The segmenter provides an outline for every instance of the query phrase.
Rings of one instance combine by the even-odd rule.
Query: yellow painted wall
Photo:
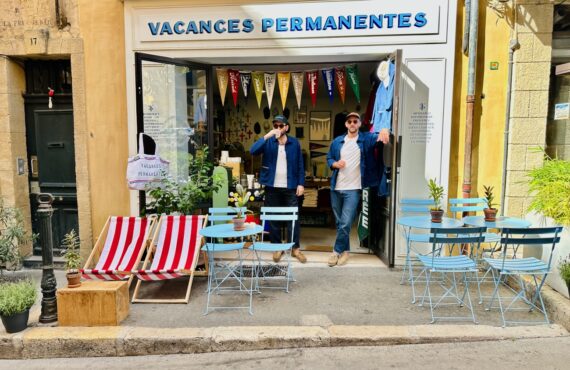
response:
[[[503,148],[508,68],[508,49],[511,31],[512,12],[510,8],[492,9],[487,1],[481,0],[479,6],[479,28],[476,79],[476,97],[472,144],[472,167],[471,180],[472,186],[471,197],[482,196],[482,185],[492,185],[495,189],[495,198],[499,202],[501,189]],[[453,102],[449,188],[448,198],[462,197],[464,159],[467,83],[468,79],[468,57],[462,53],[462,45],[464,22],[464,5],[458,7],[457,23],[454,97]],[[490,70],[490,62],[499,62],[499,70]]]
[[[79,5],[79,20],[84,46],[86,110],[88,137],[88,153],[92,216],[93,237],[96,238],[109,215],[129,215],[129,192],[125,182],[126,162],[128,157],[126,95],[126,86],[124,31],[124,15],[123,2],[115,0],[80,0]]]

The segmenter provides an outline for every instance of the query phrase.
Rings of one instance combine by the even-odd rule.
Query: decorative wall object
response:
[[[302,127],[296,127],[295,130],[295,137],[299,139],[304,138],[304,128]]]
[[[331,111],[312,111],[310,114],[310,134],[309,136],[310,140],[327,141],[331,140]]]
[[[307,123],[307,107],[305,106],[301,106],[301,107],[295,110],[295,124],[299,125],[303,125]]]

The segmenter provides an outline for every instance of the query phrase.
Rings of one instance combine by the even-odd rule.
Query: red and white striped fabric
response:
[[[87,279],[110,280],[123,280],[129,278],[129,275],[123,275],[115,273],[118,271],[130,271],[136,268],[138,262],[137,258],[148,237],[150,223],[147,218],[133,217],[111,217],[104,247],[98,262],[94,269],[81,269],[82,276]]]
[[[199,232],[203,226],[205,216],[162,216],[160,224],[159,238],[151,266],[150,270],[141,270],[134,272],[139,279],[148,281],[173,279],[185,275],[181,270],[192,270],[195,266],[198,254],[197,252],[201,246],[201,237]]]

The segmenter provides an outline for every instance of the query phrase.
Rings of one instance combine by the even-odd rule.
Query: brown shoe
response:
[[[335,253],[334,253],[329,257],[328,261],[328,265],[331,267],[333,267],[338,264],[339,255]]]
[[[349,258],[349,253],[350,252],[346,251],[342,253],[338,259],[337,265],[341,266],[346,264]]]
[[[273,259],[275,263],[278,263],[281,259],[284,252],[282,251],[277,251],[273,253]]]
[[[307,259],[303,253],[301,252],[300,248],[294,248],[291,253],[293,257],[297,258],[298,261],[302,263],[306,263]]]

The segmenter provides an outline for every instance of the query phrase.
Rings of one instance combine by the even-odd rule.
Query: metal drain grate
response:
[[[259,272],[259,276],[272,277],[286,277],[287,265],[267,265],[262,267],[262,272]],[[242,265],[243,273],[243,277],[247,278],[252,276],[253,266],[251,265]]]

